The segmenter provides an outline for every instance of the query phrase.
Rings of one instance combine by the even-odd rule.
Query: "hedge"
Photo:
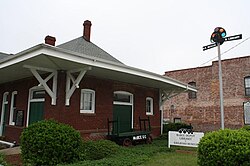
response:
[[[229,166],[250,165],[250,132],[246,130],[236,130],[224,129],[226,130],[213,131],[215,132],[208,133],[201,139],[198,148],[198,164],[201,166],[209,166],[213,165],[216,166],[218,165],[222,166],[224,165]]]
[[[81,149],[81,151],[83,155],[85,160],[97,160],[102,159],[116,153],[119,149],[121,147],[115,143],[111,141],[107,140],[99,140],[97,141],[89,141],[83,142]]]
[[[53,120],[44,120],[32,124],[26,128],[24,130],[21,135],[21,156],[24,162],[24,163],[34,165],[55,165],[61,163],[71,163],[76,161],[80,159],[81,152],[80,147],[82,143],[82,139],[79,132],[75,130],[70,126],[65,124],[59,123]]]
[[[191,126],[187,124],[183,123],[167,123],[169,124],[164,124],[163,127],[163,133],[168,133],[168,131],[177,131],[182,128],[186,128],[190,129]]]

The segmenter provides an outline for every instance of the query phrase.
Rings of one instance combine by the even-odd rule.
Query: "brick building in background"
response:
[[[220,129],[220,108],[219,89],[218,66],[218,61],[214,61],[211,66],[193,68],[174,71],[165,72],[165,76],[173,78],[197,87],[198,91],[197,93],[193,92],[178,95],[165,102],[164,109],[164,119],[174,122],[180,122],[191,123],[193,126],[195,131],[208,131]],[[245,57],[242,57],[224,60],[222,62],[224,106],[225,128],[239,128],[246,124],[250,124],[250,84],[250,55]]]

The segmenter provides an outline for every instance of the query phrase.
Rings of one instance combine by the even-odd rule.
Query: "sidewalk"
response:
[[[21,153],[20,146],[16,147],[10,148],[8,148],[0,150],[0,153],[2,153],[6,155],[10,155],[19,154]]]

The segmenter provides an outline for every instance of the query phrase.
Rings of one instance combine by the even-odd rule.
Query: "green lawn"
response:
[[[125,147],[121,147],[119,151],[116,154],[104,159],[91,161],[82,161],[74,164],[66,165],[69,166],[138,166],[136,165],[145,166],[195,166],[197,165],[197,161],[196,148],[192,148],[174,147],[170,149],[167,146],[167,141],[165,140],[156,140],[150,145],[139,145],[127,148]],[[182,150],[181,152],[177,152],[178,150]]]
[[[172,153],[159,153],[150,158],[150,160],[140,165],[143,166],[197,166],[197,158],[196,154],[187,154],[174,152]]]

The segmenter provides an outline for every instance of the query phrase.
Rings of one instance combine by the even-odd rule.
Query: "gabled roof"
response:
[[[124,64],[90,41],[90,32],[91,22],[87,20],[84,23],[84,31],[83,36],[77,38],[59,45],[55,47],[55,38],[50,36],[46,36],[45,41],[46,44],[40,44],[23,51],[12,56],[8,56],[8,54],[1,53],[0,55],[5,58],[0,59],[0,84],[33,76],[32,72],[26,66],[33,67],[40,69],[47,69],[41,72],[52,71],[77,71],[89,68],[86,74],[100,78],[143,86],[152,88],[156,88],[164,92],[167,97],[185,91],[197,91],[197,89],[189,85],[170,78],[147,71],[128,66]]]
[[[95,43],[90,42],[85,40],[83,36],[82,36],[78,38],[77,38],[65,43],[58,45],[57,47],[72,51],[76,53],[85,54],[83,55],[93,56],[93,58],[98,58],[114,62],[121,64],[124,64],[118,60],[102,49],[94,44]]]
[[[0,52],[0,59],[6,58],[7,57],[11,55],[9,54],[8,54]]]

